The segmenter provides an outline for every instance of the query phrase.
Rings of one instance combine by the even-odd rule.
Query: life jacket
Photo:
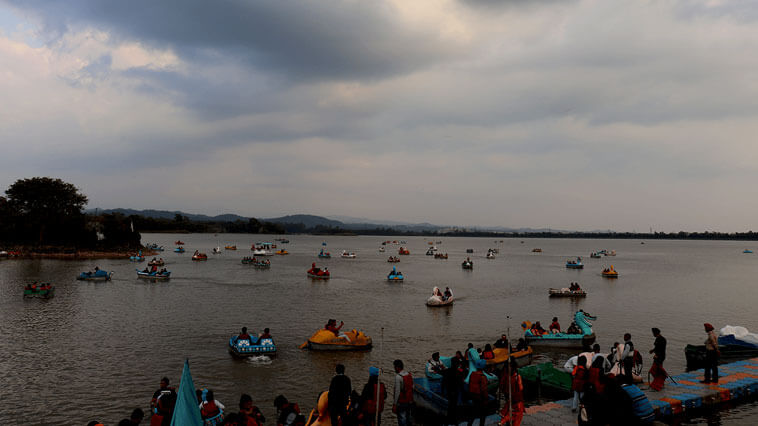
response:
[[[469,382],[469,392],[473,398],[481,398],[486,395],[487,391],[487,380],[483,373],[479,369],[470,375]]]
[[[413,379],[410,373],[406,372],[406,375],[401,375],[403,386],[400,394],[398,399],[398,403],[409,404],[413,402]]]
[[[375,414],[377,411],[377,399],[376,401],[377,393],[377,384],[373,384],[371,394],[368,399],[363,402],[363,406],[362,408],[365,413]],[[379,399],[378,403],[379,407],[380,414],[384,408],[384,403],[386,395],[386,389],[384,384],[380,382],[379,393]]]
[[[643,360],[641,354],[636,350],[634,350],[633,353],[632,358],[633,356],[633,364],[637,365],[641,365],[643,362]]]
[[[574,369],[572,373],[572,383],[571,390],[574,391],[583,392],[587,379],[587,369],[583,366],[578,365]]]
[[[206,401],[202,403],[201,416],[205,419],[213,417],[219,414],[220,410],[214,401]]]
[[[593,385],[597,393],[601,394],[604,393],[605,386],[600,380],[604,373],[601,368],[592,367],[589,371],[589,375],[588,382]]]
[[[511,376],[510,380],[511,394],[511,400],[514,405],[523,401],[523,384],[521,376],[515,372]],[[506,405],[507,407],[508,389],[508,382],[507,373],[503,375],[501,385],[501,389],[503,392],[506,399]]]
[[[484,351],[482,354],[482,359],[489,360],[494,359],[495,355],[494,356],[494,352],[490,351]]]

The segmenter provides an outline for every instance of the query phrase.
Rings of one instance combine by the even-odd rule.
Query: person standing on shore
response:
[[[654,344],[654,348],[650,350],[650,354],[654,354],[653,361],[653,365],[651,366],[650,373],[654,379],[650,384],[651,388],[656,391],[660,391],[664,387],[665,380],[668,375],[663,367],[663,363],[666,357],[666,347],[667,341],[661,334],[660,330],[657,328],[652,328],[652,333],[655,338]]]
[[[409,426],[413,424],[412,416],[413,394],[413,379],[410,373],[404,370],[404,365],[402,360],[397,359],[392,363],[396,372],[394,388],[393,405],[392,412],[397,415],[398,426]]]
[[[706,350],[706,364],[704,374],[704,380],[700,383],[718,383],[718,359],[720,354],[718,348],[718,338],[712,325],[708,323],[704,323],[705,330],[708,336],[705,342]]]
[[[624,338],[624,342],[623,351],[621,356],[621,360],[623,367],[623,371],[624,381],[626,384],[630,384],[634,383],[633,378],[634,352],[635,351],[634,346],[631,340],[631,333],[625,333]]]
[[[384,404],[387,397],[386,388],[384,384],[379,382],[379,369],[373,366],[369,368],[369,379],[363,389],[361,396],[361,410],[363,418],[361,424],[368,426],[375,426],[381,423],[381,414],[384,408]],[[378,423],[375,422],[378,418]]]
[[[341,364],[337,364],[335,370],[336,374],[332,379],[329,387],[328,404],[331,421],[334,426],[338,426],[346,415],[347,408],[352,390],[350,378],[345,375],[345,367]]]

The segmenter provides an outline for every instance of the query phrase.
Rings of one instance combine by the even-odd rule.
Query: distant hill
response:
[[[154,210],[150,209],[146,210],[140,210],[120,208],[114,209],[97,209],[97,213],[120,213],[127,216],[132,215],[138,215],[146,217],[162,219],[174,219],[177,214],[187,217],[189,220],[201,222],[233,222],[238,220],[247,221],[250,219],[249,218],[233,214],[226,214],[215,216],[210,216],[198,214],[191,214],[179,211],[174,211]],[[87,213],[94,213],[96,209],[89,209]]]
[[[302,224],[309,229],[317,226],[336,227],[340,227],[345,228],[345,223],[335,220],[328,219],[324,217],[304,214],[298,214],[296,215],[291,215],[275,218],[267,218],[262,220],[265,221],[275,223]]]

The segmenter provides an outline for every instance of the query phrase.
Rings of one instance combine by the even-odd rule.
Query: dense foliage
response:
[[[241,220],[233,221],[194,221],[190,220],[185,216],[177,214],[173,220],[160,218],[156,218],[134,215],[129,217],[134,220],[135,228],[143,232],[182,232],[205,233],[222,233],[281,234],[285,233],[285,227],[279,224],[267,222],[261,222],[254,218],[250,218],[246,221]]]

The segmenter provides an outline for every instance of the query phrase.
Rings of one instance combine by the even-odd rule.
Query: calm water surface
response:
[[[400,358],[418,376],[432,351],[450,354],[471,342],[479,347],[492,342],[509,328],[517,336],[521,320],[548,322],[555,315],[566,328],[579,307],[599,317],[593,327],[604,350],[628,331],[650,366],[651,327],[659,327],[669,343],[667,367],[672,374],[684,371],[684,345],[704,341],[703,323],[741,325],[757,331],[755,303],[758,255],[742,254],[746,242],[726,242],[607,240],[504,240],[501,244],[489,238],[442,238],[437,246],[451,258],[443,261],[426,255],[427,238],[405,237],[410,252],[396,267],[407,275],[404,284],[390,284],[385,278],[392,265],[385,260],[398,249],[388,244],[386,254],[378,251],[382,240],[397,238],[289,236],[288,256],[273,256],[271,270],[256,270],[239,262],[254,241],[272,241],[274,237],[237,234],[143,234],[143,243],[155,242],[168,248],[162,255],[173,278],[167,283],[150,283],[136,279],[135,264],[125,261],[0,260],[0,372],[4,403],[0,411],[0,424],[84,424],[94,418],[114,425],[138,406],[146,410],[160,378],[167,374],[177,386],[184,358],[189,358],[196,386],[212,388],[219,400],[234,409],[241,393],[247,392],[273,421],[273,398],[280,393],[310,410],[319,392],[327,388],[336,362],[343,362],[356,387],[365,384],[369,365],[379,365],[390,372],[392,359]],[[330,317],[345,321],[345,327],[365,330],[376,342],[373,351],[358,353],[317,353],[297,348]],[[270,364],[236,360],[227,353],[227,339],[244,325],[257,332],[270,326],[279,354]],[[692,419],[690,423],[742,424],[758,414],[757,404],[749,404],[714,416]],[[22,299],[22,285],[33,280],[52,282],[58,288],[52,300]],[[426,308],[425,301],[434,286],[450,286],[458,299],[452,307],[440,309]],[[585,300],[548,299],[547,288],[566,286],[574,280],[590,293]],[[75,281],[77,274],[97,266],[115,273],[112,282],[98,283]],[[304,275],[312,262],[328,266],[333,278],[327,282],[313,282]],[[564,260],[583,256],[585,270],[566,270]],[[620,273],[619,280],[601,278],[601,269],[612,264]],[[590,259],[589,252],[600,249],[617,250],[618,256]],[[240,250],[211,255],[211,248],[235,243]],[[191,262],[191,254],[196,248],[209,254],[208,262]],[[334,257],[326,260],[315,257],[324,240]],[[552,352],[541,354],[561,364],[571,353]],[[468,255],[475,261],[474,271],[461,270],[460,262]],[[175,240],[184,240],[187,253],[177,254],[171,251]],[[496,260],[484,259],[489,247],[501,250]],[[357,259],[340,259],[343,248],[357,253]],[[538,246],[544,253],[530,252]]]

